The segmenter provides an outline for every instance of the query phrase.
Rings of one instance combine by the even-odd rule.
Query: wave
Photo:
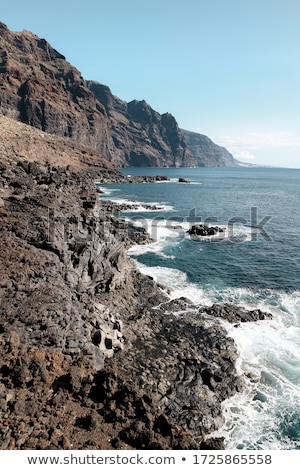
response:
[[[100,190],[104,197],[107,196],[108,196],[116,192],[118,192],[121,190],[116,188],[115,189],[111,188],[109,188],[101,186],[96,182],[96,184],[99,190]]]
[[[125,219],[134,223],[136,226],[143,227],[154,241],[146,245],[135,245],[129,250],[129,254],[136,256],[153,252],[162,257],[167,257],[163,250],[171,245],[175,245],[179,243],[184,239],[202,243],[212,242],[216,243],[228,240],[238,243],[251,241],[258,231],[248,226],[237,225],[233,228],[223,224],[218,224],[219,228],[223,229],[223,232],[219,232],[211,236],[193,236],[187,233],[193,223],[174,217],[164,217],[163,215],[155,218],[148,218],[138,217]]]
[[[121,205],[125,205],[129,207],[121,212],[153,212],[170,211],[174,210],[173,206],[164,204],[157,202],[151,202],[133,201],[129,199],[123,198],[110,197],[109,200],[113,203]]]
[[[166,182],[173,183],[177,183],[181,185],[183,184],[196,185],[201,185],[204,183],[197,181],[191,181],[190,179],[188,183],[180,182],[179,182],[178,178],[170,178],[170,180],[168,181],[163,181]]]
[[[277,294],[278,300],[277,305],[267,308],[268,300],[268,292],[263,307],[273,313],[273,320],[254,323],[241,324],[237,329],[229,325],[225,325],[230,336],[235,340],[239,353],[238,367],[245,380],[245,386],[243,392],[231,398],[223,403],[223,413],[226,423],[213,436],[225,436],[225,445],[227,449],[282,449],[300,449],[300,341],[299,318],[299,306],[284,294]],[[284,316],[281,308],[283,304],[288,315]],[[294,317],[295,323],[291,323]]]

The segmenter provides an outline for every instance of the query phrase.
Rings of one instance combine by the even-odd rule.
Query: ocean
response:
[[[239,354],[237,368],[245,377],[244,391],[225,401],[223,405],[224,425],[213,436],[225,436],[225,449],[270,450],[300,449],[300,211],[298,205],[300,198],[300,170],[251,167],[231,168],[133,168],[121,169],[125,175],[164,175],[170,178],[169,182],[101,185],[105,193],[102,197],[121,202],[132,201],[136,209],[117,214],[126,219],[134,219],[135,223],[146,228],[154,240],[146,246],[134,246],[129,251],[129,256],[133,258],[141,271],[168,287],[172,298],[183,296],[200,305],[211,305],[217,302],[230,302],[252,309],[259,308],[273,315],[273,319],[250,323],[241,323],[238,328],[223,321],[228,334],[235,339]],[[218,236],[194,240],[187,232],[188,228],[196,223],[222,227],[224,231]],[[155,206],[146,210],[141,206],[143,202]],[[188,179],[188,184],[178,182],[179,176]],[[154,210],[157,205],[161,210]]]

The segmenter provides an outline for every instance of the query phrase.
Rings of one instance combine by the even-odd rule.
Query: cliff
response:
[[[109,87],[93,81],[89,81],[88,86],[94,93],[96,97],[105,107],[110,120],[111,132],[118,156],[114,161],[121,166],[194,167],[206,166],[211,167],[234,166],[239,164],[226,149],[217,145],[204,135],[180,129],[174,117],[170,113],[160,114],[154,110],[144,101],[135,100],[128,103],[113,95]]]
[[[192,154],[194,158],[195,164],[194,166],[215,167],[226,167],[235,166],[239,164],[237,160],[233,158],[232,154],[230,154],[226,148],[220,146],[215,144],[210,138],[204,135],[198,133],[185,130],[181,129],[183,135],[187,146]]]
[[[65,57],[51,47],[45,39],[41,39],[28,31],[12,32],[2,23],[0,23],[0,113],[50,133],[64,137],[69,137],[75,142],[98,151],[105,158],[110,159],[114,149],[109,129],[109,122],[104,107],[96,100],[94,95],[88,88],[85,81],[78,70],[66,61]]]
[[[121,166],[155,166],[159,167],[204,166],[231,166],[237,163],[230,154],[216,145],[205,136],[181,130],[175,118],[170,113],[160,114],[144,101],[134,101],[127,103],[112,94],[108,87],[92,81],[88,82],[81,76],[80,72],[67,61],[64,56],[51,47],[48,42],[27,31],[11,32],[4,24],[0,22],[0,110],[2,114],[52,134],[71,139],[75,143],[88,147],[116,165]]]
[[[117,163],[123,166],[152,166],[163,167],[167,166],[172,167],[193,166],[194,162],[194,158],[189,149],[174,117],[168,113],[161,115],[155,111],[144,101],[139,101],[135,100],[128,103],[113,95],[108,87],[92,81],[87,83],[94,93],[98,100],[102,102],[110,119],[111,128],[111,132],[117,152]]]

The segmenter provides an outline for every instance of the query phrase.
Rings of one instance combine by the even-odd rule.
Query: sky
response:
[[[174,116],[181,128],[207,135],[216,143],[225,147],[240,161],[256,164],[296,168],[300,167],[300,0],[87,0],[79,2],[72,0],[14,0],[2,2],[0,20],[14,31],[28,30],[45,39],[82,73],[85,79],[94,80],[109,86],[113,94],[126,101],[145,99],[158,113],[169,112]]]

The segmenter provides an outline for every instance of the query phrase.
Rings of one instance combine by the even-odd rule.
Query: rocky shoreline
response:
[[[263,312],[250,313],[234,306],[213,306],[210,310],[193,305],[186,299],[170,300],[167,292],[150,278],[139,273],[126,251],[133,244],[150,242],[146,232],[112,216],[100,199],[94,181],[111,182],[124,181],[124,177],[103,160],[93,164],[93,154],[87,155],[85,149],[72,146],[44,133],[42,140],[26,126],[1,117],[0,182],[1,251],[2,271],[0,287],[0,449],[223,449],[223,439],[207,440],[207,436],[222,424],[221,404],[226,398],[242,391],[243,379],[236,371],[237,350],[234,343],[216,317],[223,317],[237,322],[264,319]],[[65,156],[59,161],[60,152]]]

